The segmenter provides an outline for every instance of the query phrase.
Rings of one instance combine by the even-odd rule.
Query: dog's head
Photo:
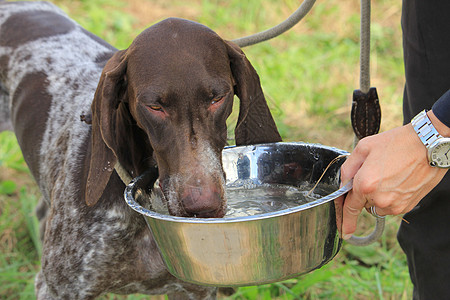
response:
[[[225,214],[224,177],[221,160],[221,151],[226,144],[227,132],[226,119],[231,114],[234,95],[240,98],[240,110],[234,136],[238,145],[280,141],[281,139],[266,103],[256,72],[238,46],[222,39],[209,28],[191,21],[171,18],[158,23],[141,33],[126,50],[117,52],[107,63],[102,73],[92,106],[92,139],[91,160],[86,190],[86,203],[93,206],[101,196],[113,171],[112,167],[118,160],[134,177],[157,163],[161,188],[168,203],[169,213],[179,216],[221,217]]]

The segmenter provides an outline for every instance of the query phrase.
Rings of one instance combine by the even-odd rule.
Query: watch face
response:
[[[442,168],[450,168],[450,138],[443,138],[436,141],[437,142],[430,146],[430,157],[429,157],[431,166],[434,166]]]

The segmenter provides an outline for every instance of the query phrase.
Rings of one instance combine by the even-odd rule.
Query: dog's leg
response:
[[[9,100],[9,94],[4,86],[0,80],[0,132],[8,130],[12,130],[12,124],[10,119]]]
[[[36,275],[35,284],[35,290],[36,300],[49,300],[56,299],[52,297],[44,278],[43,277],[42,270]]]
[[[198,286],[193,284],[183,283],[182,287],[175,292],[167,294],[169,299],[170,300],[215,300],[217,295],[217,288],[213,287]]]
[[[48,206],[44,198],[42,197],[41,197],[37,205],[35,210],[37,219],[38,219],[39,223],[39,229],[41,243],[44,239],[44,236],[46,225]]]
[[[215,300],[216,298],[216,293],[214,292],[213,294],[209,293],[204,293],[204,295],[200,295],[197,293],[194,295],[190,293],[180,292],[176,292],[178,293],[171,293],[167,294],[169,300]]]

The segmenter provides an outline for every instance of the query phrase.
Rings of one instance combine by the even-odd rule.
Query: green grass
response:
[[[359,87],[359,9],[357,1],[327,0],[317,1],[312,10],[300,24],[282,36],[268,42],[243,49],[258,72],[269,103],[284,140],[320,143],[350,150],[353,139],[349,118],[352,92]],[[111,0],[54,1],[86,28],[120,49],[126,48],[141,30],[164,18],[172,16],[189,18],[207,25],[226,39],[232,39],[263,30],[282,21],[297,8],[299,1],[289,0],[278,1],[272,0],[193,0],[188,3],[180,0]],[[230,299],[411,299],[412,289],[404,256],[396,241],[396,233],[400,217],[388,217],[385,233],[380,241],[368,247],[355,247],[345,243],[335,259],[322,268],[301,277],[274,284],[240,288]],[[33,299],[33,279],[39,267],[40,244],[33,209],[40,195],[27,169],[14,136],[10,133],[0,133],[0,294],[2,299]],[[400,25],[400,1],[381,0],[372,2],[372,15],[371,73],[372,85],[377,87],[383,113],[382,131],[401,124],[401,100],[403,88],[403,72]],[[359,233],[367,233],[373,224],[372,218],[366,214],[359,219]],[[132,295],[127,297],[108,295],[102,299],[149,299],[144,296]]]
[[[0,257],[0,295],[5,296],[1,299],[34,299],[34,277],[38,269],[41,249],[37,229],[38,225],[34,213],[34,207],[37,202],[38,192],[34,184],[29,185],[31,180],[15,138],[11,132],[1,132],[0,137]]]

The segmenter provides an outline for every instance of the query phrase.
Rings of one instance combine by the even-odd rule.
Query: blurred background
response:
[[[310,13],[290,31],[270,41],[244,48],[245,53],[259,74],[266,97],[284,141],[300,141],[323,144],[351,151],[353,140],[350,117],[353,90],[359,88],[359,41],[360,3],[356,0],[317,0]],[[279,23],[289,16],[303,2],[295,0],[98,0],[57,0],[52,1],[84,27],[119,49],[127,48],[135,36],[151,25],[167,17],[181,17],[199,22],[211,28],[225,39],[233,39],[264,30]],[[304,276],[276,284],[240,288],[228,299],[411,299],[412,291],[405,258],[396,240],[396,233],[401,216],[391,216],[386,219],[387,225],[385,233],[377,243],[366,247],[356,247],[345,244],[333,261],[322,268]],[[0,299],[34,299],[34,277],[40,265],[39,259],[40,247],[34,209],[40,194],[25,165],[14,135],[10,132],[2,132],[0,136]],[[381,132],[402,125],[401,103],[403,92],[404,77],[400,20],[401,12],[401,1],[376,0],[372,2],[371,84],[377,88],[382,110]],[[369,214],[360,216],[358,234],[370,232],[375,221]],[[102,299],[149,299],[139,295],[123,296],[107,295]],[[232,115],[229,122],[231,133],[237,117]],[[151,297],[150,299],[163,299],[165,297]]]

